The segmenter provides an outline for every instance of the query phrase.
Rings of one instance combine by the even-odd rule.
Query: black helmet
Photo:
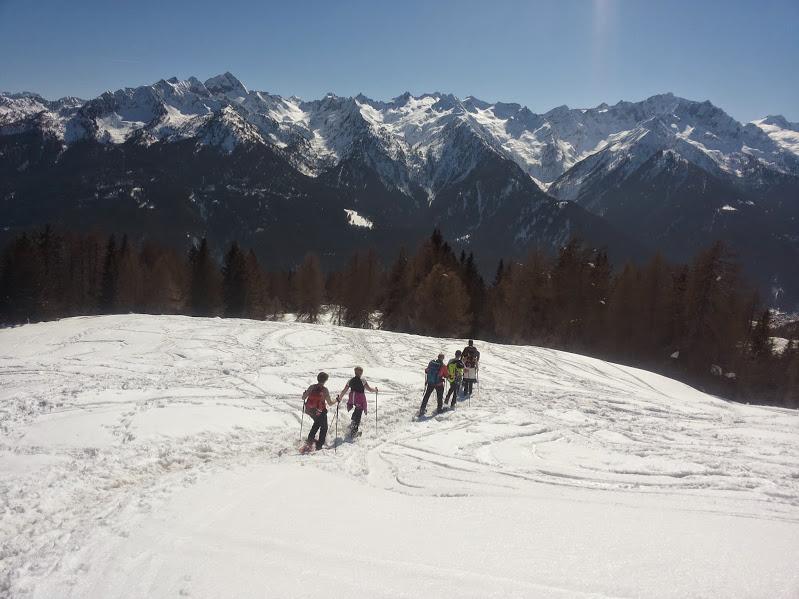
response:
[[[460,357],[462,354],[461,350],[456,350],[455,355],[456,358]]]

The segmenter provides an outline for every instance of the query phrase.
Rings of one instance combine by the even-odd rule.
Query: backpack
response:
[[[325,408],[325,403],[321,385],[315,385],[305,401],[305,412],[314,418],[320,414]]]
[[[455,359],[451,359],[447,366],[449,375],[449,380],[452,384],[454,382],[461,383],[463,376],[463,364],[461,360]]]
[[[431,385],[438,385],[440,381],[440,371],[442,364],[436,360],[432,360],[428,365],[426,372],[426,382]]]
[[[476,366],[478,358],[477,357],[478,354],[476,349],[472,346],[468,346],[463,350],[461,358],[464,363],[466,367],[474,368]]]

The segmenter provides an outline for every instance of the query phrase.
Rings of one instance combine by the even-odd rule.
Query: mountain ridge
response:
[[[757,227],[728,234],[735,251],[755,244],[743,237],[765,238],[775,254],[761,274],[762,259],[744,265],[767,297],[786,297],[785,288],[799,273],[783,266],[799,254],[799,127],[778,114],[742,124],[708,101],[690,101],[667,92],[636,102],[623,101],[575,110],[563,104],[539,115],[518,103],[493,102],[438,92],[415,95],[406,92],[388,101],[330,93],[313,101],[249,89],[229,71],[201,82],[197,77],[162,79],[150,85],[122,88],[85,101],[70,97],[50,101],[30,92],[0,95],[0,154],[5,160],[5,181],[0,181],[0,214],[11,231],[42,224],[48,213],[25,206],[24,201],[57,206],[46,183],[64,155],[94,157],[95,163],[78,163],[75,172],[58,174],[69,196],[66,209],[74,222],[99,218],[86,206],[98,206],[99,188],[126,189],[119,204],[102,204],[105,225],[126,201],[132,184],[142,205],[182,204],[170,223],[191,238],[213,229],[219,242],[251,239],[255,231],[273,231],[258,219],[270,220],[267,206],[281,205],[284,217],[309,224],[305,211],[325,207],[335,238],[351,236],[344,210],[354,210],[376,225],[374,231],[356,233],[351,243],[382,234],[388,249],[402,243],[400,231],[414,239],[441,224],[449,237],[469,240],[465,246],[490,259],[523,254],[536,244],[554,250],[569,236],[580,235],[591,245],[607,247],[619,260],[638,259],[658,249],[640,231],[651,228],[631,225],[630,214],[641,214],[640,205],[662,206],[684,232],[671,240],[673,260],[684,257],[683,250],[728,229],[711,226],[724,205],[750,212]],[[695,219],[685,220],[677,209],[679,196],[702,198]],[[123,173],[110,162],[114,158],[141,161],[141,173]],[[148,152],[186,170],[177,177],[145,157]],[[224,189],[257,196],[260,206],[239,202]],[[706,180],[719,197],[696,194]],[[236,214],[232,231],[223,231],[232,205]],[[181,182],[166,196],[162,181]],[[633,194],[620,203],[614,188]],[[208,170],[212,160],[219,162],[210,183]],[[669,159],[668,177],[660,176],[664,159]],[[799,302],[798,289],[786,293],[791,300]],[[268,179],[255,170],[267,164]],[[97,145],[97,150],[81,153],[84,145]],[[658,190],[648,189],[646,182],[658,181]],[[202,210],[195,199],[206,197]]]
[[[88,118],[117,115],[103,121],[97,133],[111,143],[122,143],[138,129],[151,130],[157,140],[168,138],[177,121],[184,121],[221,110],[225,103],[241,106],[242,116],[257,128],[261,141],[283,148],[297,142],[297,135],[312,143],[305,157],[318,167],[307,169],[312,175],[347,151],[336,137],[340,132],[319,127],[318,116],[324,121],[358,111],[371,127],[393,137],[393,144],[404,140],[406,153],[411,149],[426,150],[425,128],[438,125],[440,120],[459,118],[490,141],[496,149],[515,161],[544,189],[573,165],[605,147],[610,139],[655,116],[671,115],[672,125],[688,115],[709,123],[702,140],[695,139],[693,124],[674,131],[729,171],[735,168],[718,157],[720,153],[735,154],[735,163],[740,163],[744,153],[782,172],[799,173],[799,146],[781,141],[792,133],[794,125],[778,114],[743,125],[706,100],[701,102],[681,98],[668,91],[635,103],[622,100],[611,106],[604,102],[593,108],[570,108],[563,104],[539,115],[519,103],[485,102],[471,95],[463,99],[440,91],[415,96],[406,91],[389,101],[375,100],[361,94],[349,98],[330,93],[318,100],[302,100],[249,89],[229,71],[202,82],[195,77],[161,79],[153,84],[108,91],[80,106],[90,105]],[[59,112],[58,121],[81,118],[69,110],[79,108],[77,98],[50,101],[32,92],[0,94],[0,125],[11,121],[9,101],[20,100],[17,117],[29,115],[39,108]],[[712,141],[719,129],[742,142],[737,147],[717,148]],[[130,108],[160,108],[162,113],[131,114]],[[81,138],[79,132],[71,135],[62,134],[67,145]],[[175,133],[181,137],[192,137],[192,127]]]

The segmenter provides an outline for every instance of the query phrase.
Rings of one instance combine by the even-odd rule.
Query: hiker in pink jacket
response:
[[[354,409],[348,434],[348,438],[353,438],[357,435],[361,419],[363,413],[367,413],[367,403],[365,391],[378,392],[377,387],[373,388],[362,378],[363,370],[360,366],[354,369],[355,376],[349,380],[337,398],[340,400],[349,390],[349,397],[347,403],[347,411]]]

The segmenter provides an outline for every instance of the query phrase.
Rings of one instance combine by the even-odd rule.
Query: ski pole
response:
[[[375,390],[375,408],[376,428],[376,434],[377,436],[378,426],[378,392],[379,391]]]

